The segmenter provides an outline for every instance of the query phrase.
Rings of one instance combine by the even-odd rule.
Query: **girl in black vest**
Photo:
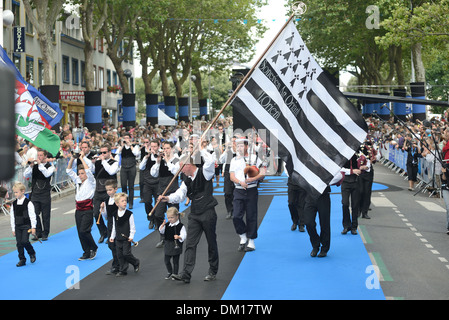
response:
[[[36,235],[36,217],[33,203],[25,197],[25,186],[19,182],[13,186],[14,195],[16,199],[11,207],[10,217],[11,221],[12,233],[16,237],[18,253],[19,253],[19,261],[15,266],[20,267],[26,265],[26,259],[24,253],[24,248],[29,253],[31,263],[34,263],[36,259],[35,251],[29,241],[29,234],[28,230],[31,228],[32,235]]]
[[[186,238],[186,230],[184,226],[179,220],[180,214],[178,210],[174,207],[170,207],[167,211],[167,219],[169,223],[167,224],[165,219],[159,229],[160,233],[165,235],[164,251],[165,255],[164,261],[167,268],[168,274],[165,279],[171,279],[173,274],[178,274],[179,266],[179,259],[182,252],[182,245]],[[173,267],[170,261],[172,259],[173,261]]]
[[[134,267],[135,272],[139,272],[140,261],[132,254],[131,247],[136,229],[135,228],[133,213],[129,210],[126,209],[127,203],[127,197],[126,193],[117,193],[114,197],[114,201],[118,208],[117,212],[113,220],[113,227],[109,242],[115,242],[118,261],[119,261],[119,271],[116,275],[117,277],[126,276],[129,263],[131,263]]]

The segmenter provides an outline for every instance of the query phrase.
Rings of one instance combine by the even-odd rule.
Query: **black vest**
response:
[[[111,205],[107,204],[109,203],[109,199],[106,203],[107,222],[107,226],[108,230],[112,230],[113,224],[113,220],[117,215],[118,208],[115,202]]]
[[[184,225],[180,222],[175,226],[169,226],[169,224],[166,224],[165,227],[165,240],[168,240],[173,241],[174,239],[174,235],[180,235],[180,232],[183,226]]]
[[[198,170],[195,178],[193,181],[188,177],[184,177],[184,182],[187,187],[187,196],[191,201],[191,214],[199,214],[210,208],[214,208],[218,203],[213,194],[213,180],[205,180],[203,173],[203,168],[198,168]]]
[[[133,145],[128,148],[128,149],[124,147],[122,148],[121,157],[121,167],[126,168],[130,168],[136,165],[136,158],[132,151],[132,148],[134,147]]]
[[[32,171],[32,196],[50,196],[51,192],[51,180],[52,176],[46,178],[43,174],[38,168],[37,164],[33,166]],[[48,162],[43,166],[48,169],[52,165]]]
[[[105,185],[106,181],[110,179],[117,180],[117,176],[116,174],[112,175],[109,174],[105,169],[101,163],[102,162],[97,160],[95,163],[95,175],[94,175],[96,179],[96,191],[98,191],[102,192],[106,190]],[[117,162],[113,159],[110,159],[106,161],[109,163],[107,164],[111,165],[115,162]]]
[[[14,217],[15,221],[15,226],[27,226],[31,227],[31,221],[29,217],[28,208],[28,203],[31,201],[27,198],[25,198],[23,204],[18,206],[17,199],[13,202]]]
[[[116,239],[117,240],[128,240],[130,233],[130,226],[129,219],[132,214],[134,213],[130,212],[132,211],[126,210],[123,216],[121,217],[118,216],[118,209],[115,213],[115,218],[114,216],[115,221]]]
[[[345,164],[343,167],[347,169],[358,169],[357,156],[354,154]],[[352,175],[345,175],[345,179],[344,177],[343,183],[346,182],[353,182],[357,181],[357,177],[359,177],[355,174],[350,174]]]

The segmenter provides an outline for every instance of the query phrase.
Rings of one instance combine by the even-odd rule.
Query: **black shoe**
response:
[[[92,260],[96,257],[96,255],[97,251],[95,250],[90,250],[90,252],[89,259]]]
[[[340,233],[343,234],[347,234],[349,230],[348,228],[344,228],[342,232]]]
[[[127,275],[127,273],[126,272],[122,272],[120,271],[116,273],[116,277],[122,277]]]
[[[227,216],[226,217],[227,220],[229,220],[233,218],[232,212],[228,212]]]
[[[204,279],[204,281],[212,281],[216,280],[216,276],[215,274],[211,274],[209,273]]]
[[[169,272],[165,278],[163,279],[168,280],[172,279],[172,274],[170,273]]]
[[[305,232],[305,230],[304,225],[300,225],[299,228],[299,232]]]
[[[139,272],[140,268],[140,262],[138,262],[134,267],[134,271],[135,273]]]
[[[31,255],[30,256],[30,262],[33,263],[36,261],[36,256],[37,255],[33,254]]]
[[[292,231],[296,230],[297,226],[296,222],[295,224],[294,222],[291,227],[291,231]]]
[[[322,250],[321,250],[319,254],[317,256],[321,258],[324,257],[328,256],[327,255],[327,252]]]
[[[239,246],[237,250],[240,252],[241,252],[245,251],[246,243],[242,243],[244,244],[239,244]]]
[[[151,231],[151,229],[154,229],[154,222],[152,221],[151,220],[148,227]]]
[[[318,246],[317,248],[313,248],[310,254],[311,257],[316,257],[318,253],[319,249]]]
[[[173,273],[172,278],[179,281],[183,281],[185,283],[190,283],[190,278],[189,278],[183,274],[174,274]]]
[[[164,247],[164,245],[165,241],[163,240],[162,240],[156,244],[156,248],[160,248]]]
[[[85,253],[79,258],[77,259],[80,261],[82,261],[90,259],[90,254]]]
[[[119,272],[118,269],[112,268],[105,273],[107,275],[115,275]]]
[[[48,240],[48,236],[42,236],[42,241],[47,241]]]
[[[353,235],[357,235],[358,234],[356,229],[351,229],[351,234]]]
[[[105,239],[106,235],[101,235],[101,236],[98,241],[98,243],[103,243]]]
[[[26,264],[26,260],[21,260],[15,265],[18,267],[25,266]]]
[[[362,213],[362,218],[367,219],[372,219],[367,215],[369,214],[365,213],[363,215]]]

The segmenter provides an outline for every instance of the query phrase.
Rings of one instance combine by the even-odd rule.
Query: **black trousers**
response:
[[[360,175],[358,180],[360,195],[359,212],[363,214],[367,214],[371,201],[371,197],[373,181],[374,175],[373,168],[371,168],[370,172],[367,172]]]
[[[225,203],[226,209],[228,213],[232,213],[233,211],[233,192],[234,194],[235,184],[230,179],[230,173],[228,172],[224,172],[224,193]]]
[[[98,228],[100,235],[104,235],[106,238],[107,234],[107,228],[103,219],[100,214],[100,206],[102,202],[103,202],[107,203],[109,199],[109,195],[104,191],[95,191],[95,194],[93,200],[93,217],[95,218],[95,222]],[[99,222],[98,224],[96,223],[99,218]]]
[[[37,223],[36,228],[36,235],[40,238],[44,237],[48,237],[50,231],[51,209],[51,196],[47,199],[43,200],[32,200],[33,206],[34,204]]]
[[[154,221],[154,213],[152,216],[148,216],[148,215],[151,211],[153,208],[153,199],[156,204],[157,198],[157,194],[158,184],[146,184],[145,181],[141,187],[141,195],[144,202],[146,215],[147,215],[147,220],[152,221]]]
[[[76,226],[81,246],[85,254],[89,254],[91,249],[92,250],[96,251],[98,247],[95,242],[92,236],[91,231],[92,226],[93,222],[93,210],[83,211],[75,210],[75,216]]]
[[[128,202],[129,206],[133,206],[134,196],[134,187],[137,170],[135,164],[134,166],[127,168],[121,167],[120,174],[120,179],[122,191],[123,192],[128,194]],[[128,187],[129,189],[129,194],[128,191]]]
[[[304,212],[305,200],[307,195],[306,191],[302,188],[296,185],[288,184],[288,205],[291,217],[293,223],[299,225],[304,225]]]
[[[324,192],[318,199],[314,199],[309,196],[306,197],[304,208],[304,219],[307,231],[313,248],[319,248],[321,243],[322,248],[320,249],[324,252],[327,252],[330,247],[331,238],[330,221],[330,197],[328,192]],[[319,236],[316,227],[316,218],[317,212],[319,216],[320,230]]]
[[[164,255],[164,262],[166,266],[167,270],[169,274],[178,274],[179,269],[179,265],[180,255]],[[171,260],[173,261],[173,265],[171,264]]]
[[[244,189],[240,189],[236,188],[234,191],[234,197],[233,204],[234,208],[233,221],[236,233],[240,235],[246,233],[247,238],[252,239],[256,239],[258,235],[257,233],[258,205],[258,190],[257,186],[252,188]],[[246,215],[246,221],[242,218]]]
[[[128,268],[129,264],[131,264],[135,266],[139,264],[139,260],[135,257],[134,256],[131,251],[131,244],[132,243],[127,240],[119,240],[115,239],[114,241],[116,246],[116,252],[119,264],[119,271],[125,273],[126,273]]]
[[[190,213],[188,216],[188,235],[186,241],[185,240],[184,262],[183,272],[186,277],[190,278],[195,266],[197,246],[204,232],[208,246],[208,251],[209,273],[212,274],[216,274],[218,270],[219,261],[218,248],[216,236],[216,232],[217,216],[214,208],[208,209],[199,214],[194,214]]]
[[[29,255],[34,255],[35,251],[29,241],[29,235],[28,230],[32,227],[29,225],[24,225],[18,226],[16,225],[15,229],[16,245],[17,247],[19,260],[23,261],[27,261],[26,260],[24,252],[26,250]]]
[[[358,181],[350,182],[343,180],[343,182],[341,185],[342,200],[343,222],[342,220],[343,227],[352,230],[356,230],[358,226],[358,214],[359,210],[360,194],[359,190]]]

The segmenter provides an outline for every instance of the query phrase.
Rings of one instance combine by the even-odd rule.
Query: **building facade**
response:
[[[69,13],[65,13],[55,24],[53,35],[53,55],[55,63],[55,84],[59,86],[59,98],[60,108],[65,113],[60,125],[69,123],[72,127],[82,128],[84,124],[84,92],[86,88],[84,77],[85,61],[83,49],[84,45],[81,27]],[[11,10],[14,14],[14,22],[12,26],[3,26],[3,45],[9,56],[28,83],[38,89],[43,83],[43,61],[37,34],[26,14],[23,3],[15,0],[3,0],[3,8]],[[106,41],[98,38],[95,43],[94,58],[94,72],[95,90],[101,91],[101,101],[103,118],[115,126],[119,125],[118,105],[122,99],[121,88],[117,73],[110,59],[106,53]],[[124,70],[129,69],[132,75],[128,78],[130,93],[134,93],[134,66],[131,49],[130,59],[125,59],[122,65]],[[14,39],[23,29],[18,30],[14,27],[23,27],[25,32],[25,50],[21,52],[14,52]]]

